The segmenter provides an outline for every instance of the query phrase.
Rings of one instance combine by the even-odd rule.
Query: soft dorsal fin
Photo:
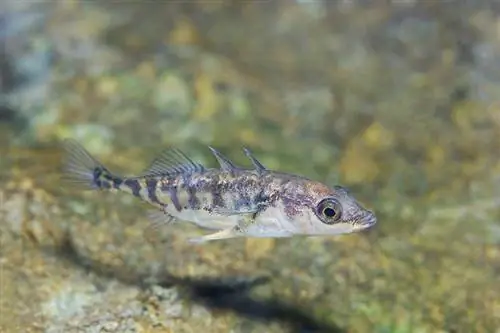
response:
[[[182,151],[174,148],[170,148],[166,149],[155,158],[150,165],[141,175],[142,177],[168,175],[186,173],[201,172],[205,170],[204,166],[198,163],[194,162],[186,155]]]
[[[223,155],[218,151],[212,147],[208,146],[211,151],[216,158],[222,170],[225,171],[231,172],[238,169],[228,158]]]
[[[265,166],[264,166],[254,157],[252,153],[248,148],[244,147],[243,150],[245,154],[251,161],[256,171],[261,172],[267,170]]]

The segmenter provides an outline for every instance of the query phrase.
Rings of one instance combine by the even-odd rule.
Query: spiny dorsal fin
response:
[[[244,147],[243,150],[245,154],[251,161],[256,171],[260,172],[259,173],[266,170],[266,167],[265,167],[254,157],[252,153],[248,148]]]
[[[142,177],[155,176],[168,175],[186,173],[201,172],[205,170],[204,166],[198,163],[194,162],[180,150],[175,148],[173,149],[166,149],[159,155],[154,159],[150,165],[141,175]]]
[[[219,164],[220,164],[220,168],[224,171],[226,171],[230,172],[238,169],[229,159],[224,156],[218,151],[212,147],[208,146],[211,151],[216,158]]]

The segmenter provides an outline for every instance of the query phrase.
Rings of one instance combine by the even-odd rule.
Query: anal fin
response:
[[[161,229],[169,226],[177,222],[177,219],[173,216],[167,213],[162,210],[149,210],[147,214],[149,221],[150,219],[150,224],[144,229],[143,234],[146,240],[151,243],[156,244],[164,242],[161,236]]]

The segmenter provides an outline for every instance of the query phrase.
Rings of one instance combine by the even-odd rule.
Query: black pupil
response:
[[[334,217],[336,213],[334,209],[329,207],[325,208],[323,212],[324,212],[325,216],[330,217]]]

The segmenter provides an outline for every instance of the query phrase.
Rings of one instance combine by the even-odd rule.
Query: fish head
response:
[[[320,183],[308,183],[296,203],[301,203],[291,210],[295,224],[299,226],[300,233],[312,235],[336,235],[356,232],[364,230],[371,227],[377,223],[377,218],[373,212],[363,207],[349,192],[346,188],[339,186],[329,187]]]

